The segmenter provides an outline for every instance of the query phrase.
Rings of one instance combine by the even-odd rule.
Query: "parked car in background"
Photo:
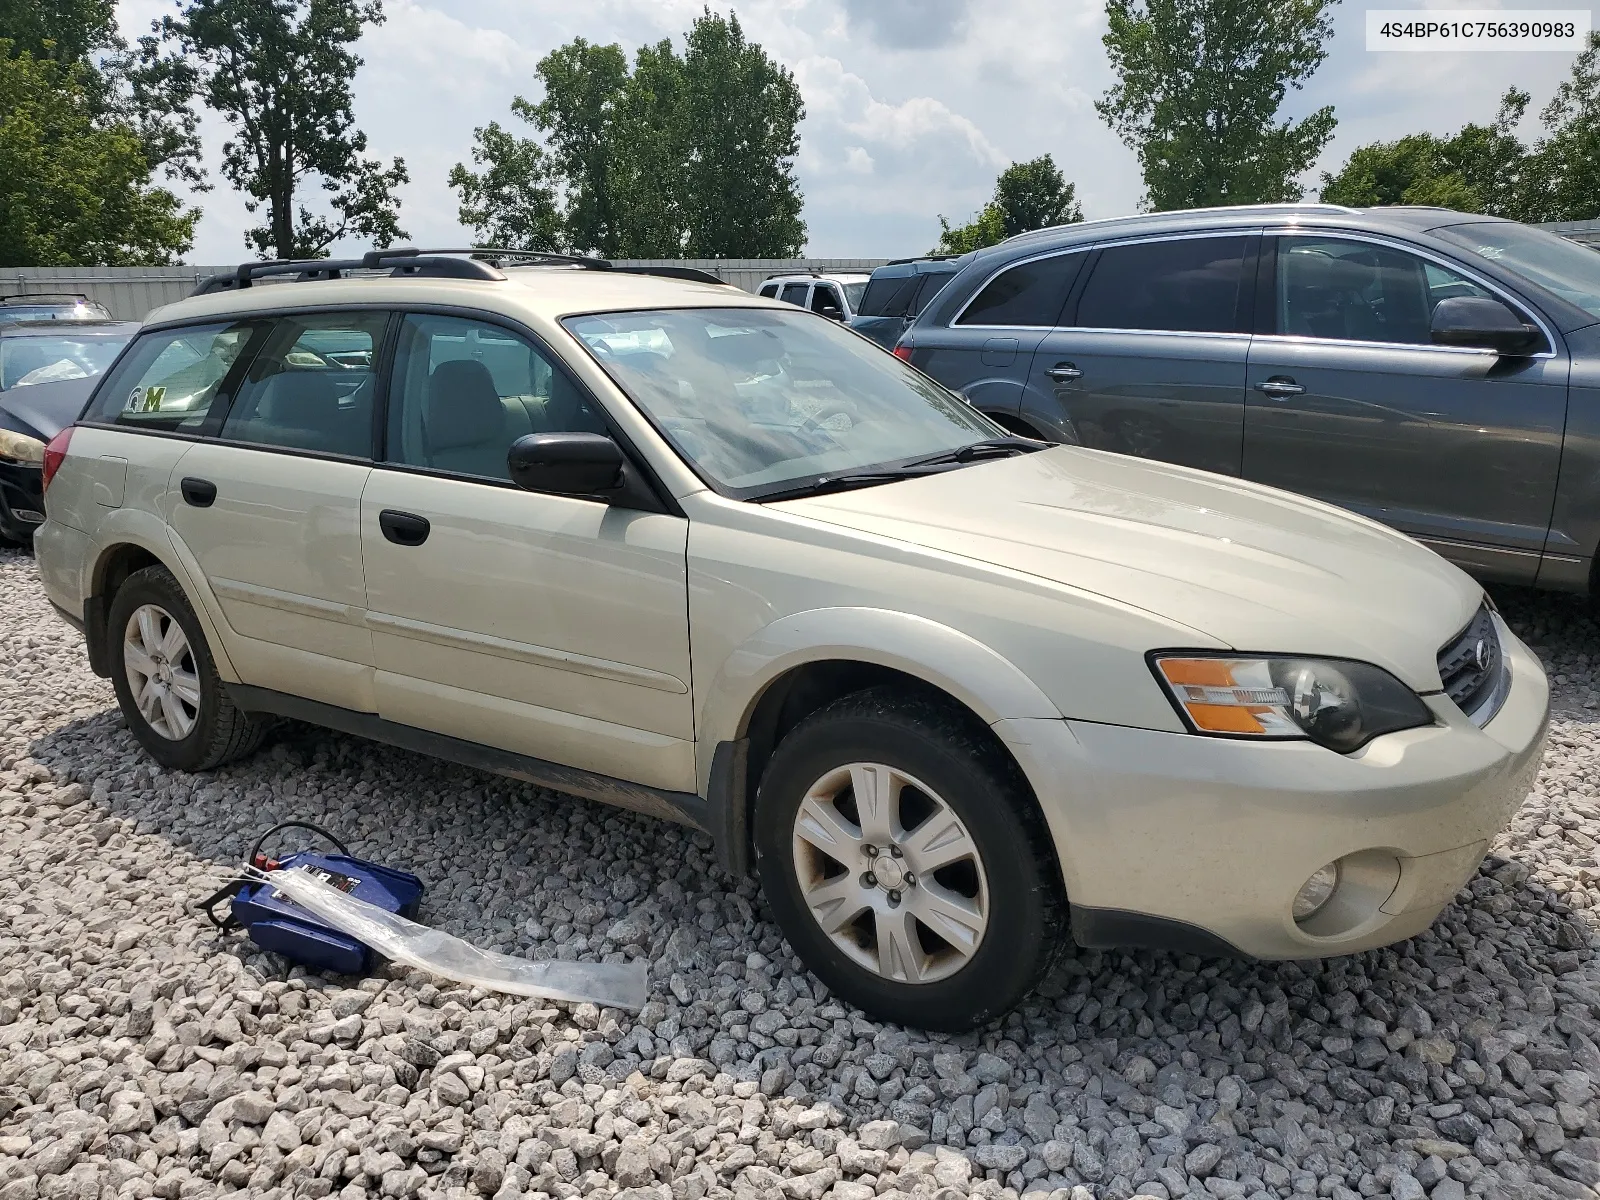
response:
[[[858,332],[888,349],[892,348],[906,328],[959,269],[958,255],[939,255],[915,259],[896,260],[875,269],[849,324]]]
[[[0,326],[29,322],[81,321],[109,321],[113,319],[109,309],[83,295],[71,293],[37,293],[0,296]]]
[[[48,441],[77,418],[98,376],[106,370],[139,328],[137,323],[90,321],[65,323],[34,321],[0,327],[0,544],[25,544],[44,517],[40,469]]]
[[[1240,476],[1328,501],[1400,528],[1482,578],[1594,593],[1600,529],[1600,253],[1518,223],[1420,206],[1356,210],[1330,205],[1270,205],[1136,216],[1034,231],[976,253],[904,335],[896,351],[1013,431]]]
[[[870,278],[868,274],[824,274],[812,272],[772,276],[764,281],[758,290],[759,295],[799,306],[833,319],[848,322],[857,310]]]
[[[682,822],[708,833],[730,878],[754,870],[790,945],[838,997],[899,1024],[960,1030],[998,1017],[1045,975],[1068,928],[1081,946],[1144,944],[1195,953],[1302,959],[1365,950],[1422,932],[1471,876],[1538,772],[1549,716],[1543,669],[1466,574],[1394,531],[1311,500],[1179,467],[1013,437],[950,392],[828,319],[724,285],[572,259],[518,267],[403,249],[308,266],[340,278],[255,286],[309,264],[253,263],[156,313],[46,454],[48,520],[35,540],[49,599],[86,634],[90,666],[111,680],[130,732],[158,763],[183,771],[212,768],[254,748],[274,714],[295,717]],[[169,411],[172,394],[206,398]]]

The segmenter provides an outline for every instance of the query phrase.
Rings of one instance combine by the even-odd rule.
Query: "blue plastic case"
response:
[[[377,956],[362,942],[327,925],[318,917],[279,894],[270,880],[243,884],[231,904],[231,919],[244,926],[255,945],[306,966],[345,975],[369,973]],[[287,855],[279,864],[280,869],[308,868],[322,880],[359,899],[388,911],[413,919],[419,907],[424,885],[415,875],[345,855],[304,852]]]

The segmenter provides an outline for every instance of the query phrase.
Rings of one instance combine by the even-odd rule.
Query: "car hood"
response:
[[[97,376],[23,386],[0,392],[0,423],[7,427],[48,441],[64,428],[76,421],[99,378]]]
[[[1438,691],[1437,652],[1471,620],[1483,599],[1482,589],[1460,570],[1412,540],[1367,519],[1274,489],[1167,464],[1073,447],[1056,448],[890,484],[787,502],[778,507],[794,514],[1040,577],[1174,620],[1239,650],[1353,658],[1380,665],[1419,691]]]

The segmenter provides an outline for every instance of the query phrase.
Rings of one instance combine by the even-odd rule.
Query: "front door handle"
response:
[[[181,480],[180,491],[185,502],[196,507],[209,507],[215,502],[217,495],[217,487],[212,481],[194,477],[186,477]]]
[[[1289,377],[1281,376],[1276,376],[1254,384],[1255,390],[1275,399],[1285,399],[1289,397],[1303,394],[1306,389]]]
[[[1081,378],[1083,372],[1070,362],[1062,362],[1045,372],[1048,377],[1059,383],[1066,383]]]
[[[410,547],[421,546],[427,539],[431,529],[430,521],[423,517],[397,510],[382,510],[379,515],[380,527],[386,539],[398,545]]]

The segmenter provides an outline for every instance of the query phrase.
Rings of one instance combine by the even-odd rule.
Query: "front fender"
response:
[[[772,683],[794,668],[816,662],[853,661],[891,668],[917,678],[951,695],[989,724],[1012,718],[1061,719],[1059,708],[1017,666],[971,636],[923,617],[882,609],[850,607],[806,610],[779,618],[745,640],[728,655],[705,692],[697,720],[697,767],[702,796],[709,785],[713,752],[717,743],[743,738],[757,702]]]

